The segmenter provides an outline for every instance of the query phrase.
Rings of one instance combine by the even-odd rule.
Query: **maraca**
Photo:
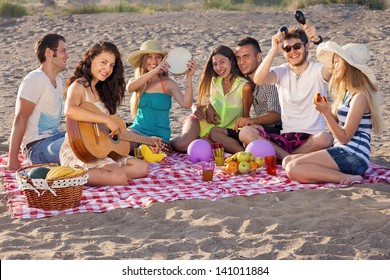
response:
[[[294,15],[296,19],[300,24],[304,25],[306,24],[306,20],[305,16],[302,11],[298,10],[295,10]],[[319,40],[314,42],[313,40],[313,44],[318,45],[323,42],[323,38],[319,35],[318,34]]]
[[[294,15],[296,19],[300,24],[305,25],[306,23],[305,15],[304,15],[302,11],[298,10],[297,9],[294,13]]]
[[[288,32],[288,27],[286,26],[281,26],[279,30],[280,32],[284,32],[284,34],[287,34]]]

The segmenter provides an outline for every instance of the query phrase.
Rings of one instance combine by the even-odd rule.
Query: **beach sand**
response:
[[[222,199],[217,201],[195,200],[177,201],[170,203],[155,203],[144,209],[119,209],[101,213],[88,213],[58,216],[40,219],[13,219],[6,203],[5,194],[1,193],[0,208],[0,259],[253,259],[390,259],[390,185],[385,183],[367,185],[354,185],[348,188],[307,190]],[[0,86],[1,90],[0,103],[0,153],[6,152],[14,114],[15,101],[17,89],[23,77],[37,66],[33,46],[38,37],[50,32],[58,32],[66,38],[70,55],[69,68],[63,75],[66,79],[87,48],[97,41],[109,40],[115,43],[122,53],[127,81],[133,74],[133,70],[127,62],[127,55],[147,39],[158,39],[167,50],[177,46],[183,46],[190,50],[199,66],[194,80],[196,88],[204,64],[212,48],[222,43],[233,48],[242,36],[252,36],[258,39],[265,55],[269,49],[271,36],[283,25],[297,25],[292,12],[252,12],[196,11],[190,10],[178,12],[159,12],[152,14],[129,13],[84,15],[57,17],[32,16],[20,18],[0,18]],[[330,6],[317,5],[303,10],[310,24],[314,24],[325,41],[331,39],[341,44],[356,42],[367,44],[372,53],[371,65],[377,76],[379,88],[384,97],[381,107],[384,117],[385,130],[381,136],[374,136],[372,143],[372,162],[390,167],[389,116],[389,74],[388,69],[390,54],[390,10],[373,11],[357,6],[334,5]],[[172,127],[174,136],[180,133],[183,119],[189,112],[174,102],[172,112]],[[129,119],[128,97],[118,113],[125,119]],[[309,55],[315,61],[315,45]],[[282,56],[278,55],[275,65],[283,62]],[[183,86],[183,77],[176,77],[177,81]]]

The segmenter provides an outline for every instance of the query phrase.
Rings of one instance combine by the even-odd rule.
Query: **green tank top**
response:
[[[233,83],[229,92],[225,95],[223,91],[222,82],[222,77],[218,76],[219,77],[213,77],[210,88],[210,102],[213,107],[220,117],[220,123],[217,127],[233,128],[236,122],[239,118],[243,116],[243,101],[242,103],[243,89],[244,85],[248,82],[245,78],[238,76]],[[207,123],[205,120],[200,120],[200,137],[206,136],[209,132],[215,125]]]
[[[172,98],[170,95],[163,93],[149,93],[145,92],[141,95],[137,113],[133,123],[131,127],[132,128],[141,133],[148,136],[154,136],[162,138],[165,141],[169,142],[171,134],[170,121],[170,110],[172,106]]]

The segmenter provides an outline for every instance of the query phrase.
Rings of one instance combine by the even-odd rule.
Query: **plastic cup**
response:
[[[218,148],[216,148],[212,150],[213,152],[214,160],[217,166],[224,166],[224,148],[222,147]]]
[[[264,159],[265,164],[267,172],[270,175],[276,175],[276,166],[277,168],[276,161],[276,156],[266,156]]]
[[[218,156],[214,157],[214,159],[216,166],[224,166],[224,160],[225,160],[223,156],[222,157]]]
[[[134,148],[134,157],[138,159],[143,159],[142,152],[141,154],[141,149],[139,148]]]
[[[208,182],[213,180],[213,177],[215,165],[214,162],[203,162],[202,165],[202,177],[203,181]]]

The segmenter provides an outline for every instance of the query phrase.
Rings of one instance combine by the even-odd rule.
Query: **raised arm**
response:
[[[255,73],[253,81],[258,85],[271,85],[275,83],[277,78],[276,74],[272,71],[270,71],[271,67],[279,49],[281,48],[282,41],[284,36],[282,32],[278,31],[278,33],[272,37],[272,45],[271,49],[265,58],[257,69]]]
[[[303,27],[307,36],[312,40],[315,45],[319,45],[323,40],[317,33],[316,28],[313,26],[305,24]],[[322,69],[321,73],[323,78],[325,81],[329,81],[331,77],[331,69],[327,69],[327,68],[323,66]]]
[[[187,109],[191,107],[193,100],[193,84],[192,79],[194,74],[196,70],[196,64],[194,60],[190,60],[187,65],[189,70],[188,71],[186,75],[186,83],[185,94],[183,95],[177,83],[172,80],[171,81],[172,86],[171,93],[172,95],[175,99],[183,108],[187,108]]]
[[[141,87],[149,81],[153,76],[158,75],[158,74],[163,72],[167,72],[169,68],[169,64],[165,61],[162,61],[156,68],[151,71],[146,73],[138,78],[134,78],[130,79],[126,87],[127,91],[131,93],[132,92],[136,91],[137,89]]]

